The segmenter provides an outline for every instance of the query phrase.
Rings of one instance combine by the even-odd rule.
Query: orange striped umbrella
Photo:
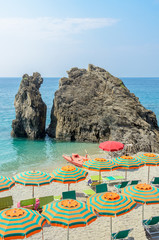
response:
[[[145,163],[136,157],[128,156],[120,156],[122,157],[114,158],[113,160],[117,165],[118,163],[118,168],[120,169],[124,169],[126,170],[125,173],[125,179],[127,179],[127,170],[129,169],[137,169],[144,166],[145,164]]]
[[[0,192],[6,191],[10,189],[14,186],[15,186],[15,183],[13,179],[8,177],[0,176]]]
[[[88,206],[92,206],[98,213],[101,217],[102,216],[110,217],[110,230],[112,236],[112,217],[117,217],[119,216],[127,213],[134,209],[136,205],[136,203],[132,198],[116,193],[111,192],[108,192],[104,193],[98,193],[91,196],[87,199],[87,204]]]
[[[9,209],[0,211],[0,239],[6,240],[15,239],[24,239],[25,237],[29,237],[36,233],[40,232],[46,222],[45,218],[39,214],[39,213],[32,210],[19,208],[20,209],[15,208],[13,209]]]
[[[122,194],[126,196],[131,197],[138,203],[143,204],[143,213],[142,217],[144,220],[144,204],[148,204],[146,205],[153,204],[159,204],[159,189],[155,187],[145,183],[138,183],[140,184],[128,186],[122,189],[121,192]]]
[[[96,159],[92,160],[91,159],[87,161],[84,161],[83,165],[82,167],[86,169],[94,171],[98,171],[99,173],[99,181],[100,183],[101,176],[101,172],[106,171],[112,171],[118,169],[118,165],[115,163],[113,161],[102,158],[94,158]]]
[[[53,180],[53,179],[50,174],[44,173],[46,172],[36,171],[29,171],[27,172],[23,172],[18,174],[13,177],[13,178],[15,181],[15,183],[27,186],[33,186],[33,194],[32,194],[34,198],[34,187],[37,186],[47,185],[51,183]]]
[[[59,182],[64,184],[68,184],[68,189],[69,191],[69,187],[71,183],[74,183],[79,182],[85,180],[88,174],[89,173],[80,168],[74,166],[68,165],[66,166],[65,166],[61,168],[59,168],[55,170],[50,174],[53,178],[54,183],[55,182]]]
[[[67,228],[68,232],[67,233],[67,239],[69,239],[69,228],[83,227],[90,224],[91,223],[96,220],[97,216],[94,212],[93,208],[88,206],[84,203],[77,200],[69,199],[65,200],[63,200],[56,202],[51,203],[44,206],[43,207],[42,215],[46,218],[47,222],[54,226],[60,227]]]
[[[146,165],[147,167],[148,165],[148,184],[149,182],[150,170],[150,166],[158,166],[159,164],[159,157],[156,155],[152,153],[147,153],[137,156],[139,159],[143,161]]]

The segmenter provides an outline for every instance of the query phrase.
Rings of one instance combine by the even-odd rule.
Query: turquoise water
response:
[[[10,136],[12,120],[15,118],[14,99],[19,87],[20,82],[22,78],[0,78],[0,175],[11,176],[16,173],[21,171],[28,170],[36,169],[43,170],[48,170],[52,171],[53,169],[66,163],[64,159],[62,158],[62,154],[71,154],[72,152],[81,154],[85,154],[85,149],[89,152],[87,153],[95,154],[99,152],[98,144],[88,143],[67,142],[63,142],[55,141],[47,137],[46,136],[45,140],[34,141],[23,139],[14,139]],[[156,113],[158,121],[159,119],[159,94],[158,96],[159,88],[159,78],[122,78],[126,86],[139,97],[140,101],[146,108],[150,109]],[[50,119],[50,115],[54,94],[58,87],[59,78],[44,78],[44,82],[42,85],[40,90],[44,101],[47,105],[47,116],[46,127],[49,123]]]

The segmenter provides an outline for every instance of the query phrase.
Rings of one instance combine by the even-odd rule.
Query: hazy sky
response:
[[[58,77],[67,76],[66,71],[72,67],[87,68],[89,63],[102,67],[118,77],[131,76],[159,76],[159,0],[0,0],[0,76],[3,77],[21,76],[25,73],[31,74],[36,71],[40,72],[43,77]]]

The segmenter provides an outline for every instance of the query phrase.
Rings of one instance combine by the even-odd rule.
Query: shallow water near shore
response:
[[[50,171],[59,166],[60,166],[67,162],[62,158],[62,154],[70,155],[72,153],[78,153],[85,156],[85,149],[91,155],[102,153],[98,146],[100,144],[94,143],[63,142],[53,140],[47,137],[43,140],[33,141],[25,139],[14,139],[10,136],[12,120],[15,119],[14,99],[19,87],[20,82],[22,78],[0,78],[0,147],[0,171],[1,175],[10,176],[20,171],[37,169],[38,170],[46,170],[50,169]],[[158,94],[159,88],[159,78],[122,78],[123,82],[129,89],[132,92],[138,97],[140,101],[145,107],[154,111],[159,121],[159,98]],[[44,81],[41,87],[40,91],[42,95],[43,100],[47,105],[47,117],[46,126],[48,126],[50,119],[50,114],[53,101],[54,93],[58,88],[59,78],[44,78]]]

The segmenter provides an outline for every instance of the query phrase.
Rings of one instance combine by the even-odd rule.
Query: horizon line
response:
[[[159,78],[159,76],[118,76],[120,77],[116,77],[119,78]],[[61,77],[55,76],[40,76],[43,78],[62,78],[66,76]],[[22,78],[22,76],[15,76],[11,77],[7,76],[3,76],[1,77],[0,75],[0,78]]]

